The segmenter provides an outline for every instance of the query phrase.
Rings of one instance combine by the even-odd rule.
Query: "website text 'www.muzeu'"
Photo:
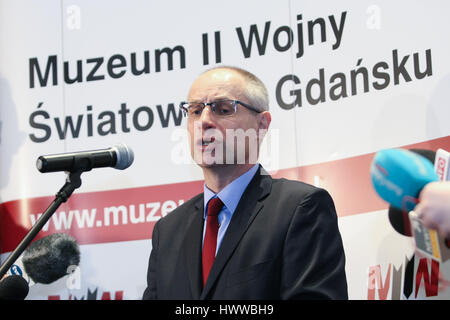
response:
[[[74,227],[79,229],[88,228],[96,228],[131,224],[150,223],[155,222],[166,215],[180,205],[184,203],[184,200],[168,200],[161,202],[153,202],[125,205],[111,206],[100,208],[88,208],[68,210],[61,210],[56,212],[42,228],[43,231],[48,231],[51,223],[55,231],[68,230]],[[31,224],[34,225],[43,213],[30,213]]]

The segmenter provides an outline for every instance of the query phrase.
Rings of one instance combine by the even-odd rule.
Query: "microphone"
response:
[[[80,262],[80,251],[77,242],[70,235],[63,233],[55,233],[40,239],[32,243],[24,252],[22,259],[23,266],[28,276],[36,283],[49,284],[68,274],[68,268],[71,266],[78,266]]]
[[[70,172],[83,171],[89,171],[94,168],[107,167],[111,167],[122,170],[128,168],[133,163],[134,157],[133,150],[124,144],[118,144],[110,148],[106,149],[68,153],[45,155],[38,157],[36,164],[38,170],[42,173],[64,171]]]
[[[409,217],[409,213],[396,208],[391,205],[390,204],[388,211],[388,217],[391,225],[394,229],[396,231],[400,234],[404,236],[411,237],[413,236],[411,228],[411,225]]]
[[[0,278],[3,277],[19,256],[20,256],[56,210],[62,203],[66,202],[74,191],[81,186],[81,181],[80,177],[83,171],[89,171],[93,168],[102,167],[112,167],[123,170],[130,166],[134,159],[134,154],[130,148],[123,144],[119,144],[108,149],[71,153],[58,154],[45,156],[40,156],[37,161],[37,167],[40,172],[46,172],[65,171],[67,175],[66,181],[62,188],[57,193],[55,198],[49,206],[32,227],[19,244],[0,267]]]
[[[417,203],[420,192],[425,185],[433,181],[440,180],[434,170],[433,164],[426,158],[410,151],[399,149],[386,149],[378,152],[375,156],[371,165],[370,173],[373,185],[376,191],[381,198],[396,208],[408,212],[414,209]]]
[[[436,172],[438,176],[441,181],[446,181],[450,180],[450,153],[442,149],[438,149],[435,154],[435,161],[434,161]]]
[[[402,235],[410,237],[414,236],[412,235],[411,225],[408,212],[398,209],[390,205],[389,207],[388,214],[389,220],[392,226],[396,231]],[[436,155],[438,153],[431,150],[423,149],[410,149],[408,150],[424,157],[430,161],[431,163],[435,163]]]
[[[0,282],[0,300],[24,300],[27,295],[29,291],[29,286],[25,279],[18,275],[13,275],[5,278]]]
[[[416,149],[415,152],[399,149],[386,149],[378,152],[375,156],[372,163],[370,172],[373,186],[380,197],[391,205],[389,212],[389,220],[396,231],[407,236],[413,236],[416,244],[417,249],[432,259],[439,261],[447,261],[450,257],[450,252],[445,240],[438,236],[435,230],[425,228],[413,210],[419,201],[418,199],[421,191],[425,185],[431,182],[439,181],[439,177],[436,173],[433,158],[436,154],[431,151]]]

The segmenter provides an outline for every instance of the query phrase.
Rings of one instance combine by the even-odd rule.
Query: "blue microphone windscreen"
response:
[[[377,152],[372,162],[370,171],[372,183],[376,192],[381,198],[397,208],[407,212],[413,210],[417,203],[419,194],[423,187],[428,183],[434,181],[438,181],[438,177],[434,170],[434,166],[429,160],[422,156],[407,150],[397,149],[387,149]]]

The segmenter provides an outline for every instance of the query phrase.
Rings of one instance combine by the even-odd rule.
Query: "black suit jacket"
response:
[[[149,262],[147,280],[148,285],[142,299],[223,299],[347,299],[347,285],[345,271],[345,257],[333,201],[327,191],[301,182],[282,179],[272,179],[261,166],[244,193],[234,213],[213,264],[206,285],[202,288],[201,264],[203,215],[203,194],[199,194],[158,221],[153,230],[152,247]]]

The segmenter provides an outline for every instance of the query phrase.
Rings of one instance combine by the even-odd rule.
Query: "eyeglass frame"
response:
[[[202,113],[206,106],[210,106],[210,108],[214,115],[217,115],[215,111],[215,106],[214,104],[218,102],[229,101],[233,101],[234,103],[234,113],[224,116],[218,116],[223,117],[228,117],[233,115],[237,113],[237,105],[239,104],[243,106],[248,109],[257,113],[262,113],[263,111],[258,109],[239,100],[227,99],[220,99],[222,100],[218,100],[206,103],[204,102],[190,102],[182,101],[179,106],[183,112],[184,116],[188,118],[188,109],[183,105],[188,104],[192,104],[194,103],[203,105],[202,111]]]

